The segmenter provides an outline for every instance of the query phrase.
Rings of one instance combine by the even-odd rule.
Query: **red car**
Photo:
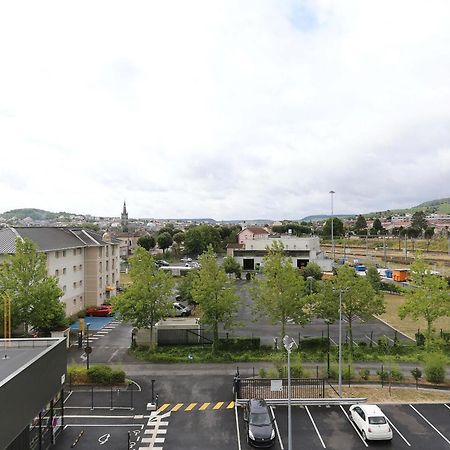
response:
[[[112,315],[112,307],[109,305],[102,305],[100,306],[94,307],[90,307],[86,309],[86,315],[90,316],[103,317],[109,316]]]

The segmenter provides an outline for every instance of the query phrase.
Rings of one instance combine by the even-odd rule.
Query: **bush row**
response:
[[[103,384],[107,385],[120,384],[125,382],[125,372],[122,370],[115,370],[105,365],[95,365],[87,369],[83,367],[75,366],[68,367],[68,376],[71,382],[75,384]]]

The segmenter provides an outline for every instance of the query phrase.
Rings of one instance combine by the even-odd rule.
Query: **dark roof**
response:
[[[110,242],[103,241],[101,234],[89,230],[81,229],[74,229],[58,227],[14,227],[0,230],[0,254],[13,254],[16,250],[15,242],[17,238],[29,239],[37,246],[38,250],[43,251],[59,250],[90,246],[102,246],[109,243],[116,244],[120,243],[119,239],[112,238]]]
[[[49,227],[30,227],[18,228],[18,227],[14,230],[23,238],[27,238],[35,243],[39,250],[46,251],[80,247],[83,245],[78,238],[67,228]]]
[[[269,232],[263,228],[261,227],[246,227],[243,231],[248,230],[252,232],[254,234],[269,234]]]
[[[16,247],[15,242],[18,236],[13,229],[7,228],[0,230],[0,254],[14,254],[16,251]]]
[[[240,248],[245,248],[245,245],[244,244],[236,243],[228,243],[226,247],[227,248],[239,249]]]

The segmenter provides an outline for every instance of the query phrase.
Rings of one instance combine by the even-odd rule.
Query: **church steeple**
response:
[[[121,215],[121,224],[123,228],[127,228],[128,224],[128,213],[126,207],[126,202],[124,201],[122,214]]]

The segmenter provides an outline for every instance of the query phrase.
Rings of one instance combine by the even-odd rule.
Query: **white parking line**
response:
[[[443,405],[450,410],[450,406],[446,404]]]
[[[337,345],[337,344],[330,336],[330,340],[336,347]]]
[[[235,412],[235,417],[237,434],[238,446],[238,450],[241,450],[241,443],[240,434],[238,417],[237,408],[237,403],[236,401],[234,406]]]
[[[323,448],[327,448],[326,447],[322,438],[316,425],[310,412],[308,408],[309,407],[305,405],[305,408],[313,425],[316,432],[320,440],[323,447]]]
[[[350,418],[345,410],[341,404],[340,407],[343,412],[350,423],[355,430],[358,436],[366,447],[368,447],[368,446],[367,442],[363,439],[360,433],[353,422]]]
[[[427,419],[413,406],[410,404],[409,406],[433,428],[448,444],[450,444],[450,440],[447,438]]]
[[[271,409],[272,416],[274,419],[275,426],[277,435],[280,443],[281,450],[284,450],[284,447],[281,438],[279,430],[277,420],[276,422],[276,417],[272,406],[270,406],[270,411]]]
[[[395,341],[393,339],[386,335],[382,335],[385,337],[390,341],[393,343],[395,343]]]
[[[365,336],[369,341],[370,342],[371,342],[376,345],[378,345],[377,342],[376,342],[368,336],[366,334]]]
[[[412,446],[411,445],[407,440],[393,424],[385,414],[385,416],[386,418],[391,427],[395,430],[398,434],[405,442],[408,446]]]

